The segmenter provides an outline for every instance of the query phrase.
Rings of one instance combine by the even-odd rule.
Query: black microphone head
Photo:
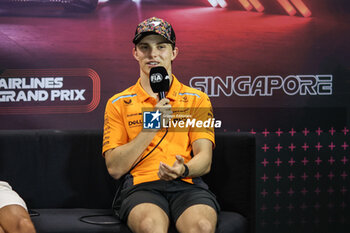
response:
[[[155,67],[151,68],[150,73],[150,85],[152,89],[153,92],[156,93],[165,92],[169,90],[170,81],[169,76],[165,68],[161,66],[157,67]]]

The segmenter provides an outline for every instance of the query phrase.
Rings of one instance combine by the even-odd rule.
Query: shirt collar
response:
[[[146,91],[142,88],[141,83],[141,78],[139,78],[135,86],[134,90],[137,94],[137,95],[141,102],[143,102],[149,98],[150,98],[150,97]]]
[[[182,86],[182,85],[175,76],[176,75],[172,75],[173,78],[172,83],[168,92],[166,96],[167,98],[171,100],[175,100],[177,98],[178,94],[179,93]]]

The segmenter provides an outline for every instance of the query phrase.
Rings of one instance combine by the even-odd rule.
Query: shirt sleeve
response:
[[[127,134],[122,115],[119,108],[118,107],[117,103],[113,103],[110,99],[107,103],[105,111],[104,122],[103,144],[102,151],[103,156],[105,152],[111,149],[113,149],[119,146],[127,143],[128,138]]]
[[[204,138],[210,140],[213,144],[213,149],[215,146],[215,142],[214,123],[214,119],[212,107],[210,100],[208,96],[204,94],[204,95],[201,96],[201,99],[198,105],[193,109],[192,118],[196,118],[196,121],[200,121],[203,122],[203,127],[192,127],[189,132],[190,139],[191,143],[192,144],[195,140]]]

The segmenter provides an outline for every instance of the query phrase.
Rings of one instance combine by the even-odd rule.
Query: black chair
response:
[[[95,215],[107,215],[112,213],[111,205],[118,182],[112,179],[107,172],[104,159],[101,155],[102,131],[70,131],[36,130],[34,131],[0,131],[0,180],[6,180],[22,196],[30,209],[34,210],[37,216],[31,217],[34,223],[38,233],[43,232],[59,233],[70,232],[131,232],[125,224],[103,225],[98,225],[86,223],[79,220],[82,216]],[[217,233],[241,233],[253,230],[254,220],[254,178],[255,138],[248,133],[217,133],[212,168],[210,173],[203,178],[216,195],[222,209],[218,221]],[[114,217],[101,217],[87,218],[94,221],[110,222]],[[168,232],[177,232],[172,225]]]

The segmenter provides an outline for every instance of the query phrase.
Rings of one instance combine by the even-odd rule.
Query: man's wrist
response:
[[[181,178],[183,178],[188,177],[189,173],[189,169],[187,165],[185,164],[183,164],[185,170],[184,171],[182,175],[181,174]]]

